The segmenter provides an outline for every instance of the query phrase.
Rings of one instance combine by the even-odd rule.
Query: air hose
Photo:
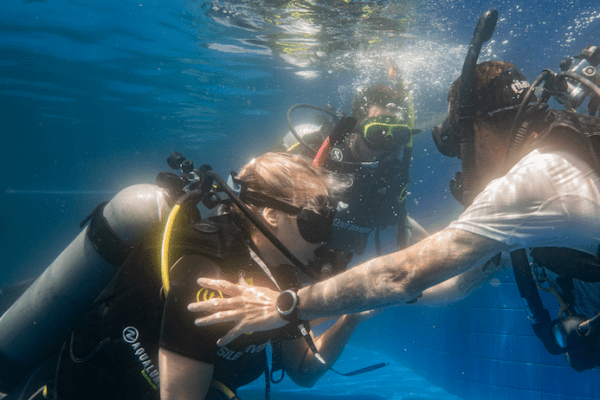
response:
[[[286,118],[290,131],[296,139],[300,145],[304,147],[312,153],[316,155],[318,152],[318,150],[313,149],[309,144],[304,141],[302,137],[298,134],[293,125],[291,120],[291,116],[293,111],[298,108],[307,108],[322,112],[330,116],[334,121],[337,119],[337,115],[329,110],[308,104],[296,104],[289,109],[287,113]]]
[[[181,204],[175,204],[168,217],[165,227],[161,247],[161,274],[163,286],[166,295],[170,289],[169,272],[169,260],[168,255],[170,244],[171,237],[177,216],[181,208]]]
[[[170,289],[169,270],[170,266],[169,257],[169,251],[171,239],[177,218],[183,206],[191,203],[195,206],[204,196],[201,190],[197,189],[189,191],[179,199],[177,201],[170,212],[166,222],[162,239],[161,250],[161,262],[160,260],[162,282],[165,294],[166,295]]]
[[[463,205],[467,206],[470,205],[474,198],[474,185],[477,180],[477,169],[475,163],[475,157],[474,130],[473,126],[475,114],[474,103],[474,99],[472,91],[472,81],[474,72],[482,45],[491,38],[495,28],[498,17],[498,10],[492,9],[482,14],[478,22],[464,62],[460,80],[458,120],[458,127],[460,134],[460,152],[462,161],[463,189]]]

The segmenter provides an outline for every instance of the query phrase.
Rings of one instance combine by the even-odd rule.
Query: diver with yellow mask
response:
[[[351,103],[352,117],[336,115],[331,109],[325,109],[303,104],[293,106],[288,112],[288,124],[291,130],[273,150],[304,154],[315,159],[316,163],[331,171],[344,174],[350,178],[349,188],[342,194],[340,200],[346,207],[338,210],[334,224],[334,241],[328,246],[361,255],[367,246],[369,236],[373,233],[377,252],[381,255],[380,230],[390,226],[397,226],[397,248],[403,248],[428,235],[416,221],[407,216],[405,204],[409,179],[413,140],[413,135],[421,132],[415,128],[415,115],[412,99],[395,64],[391,63],[388,75],[393,83],[392,87],[384,84],[374,84],[360,90]],[[334,120],[339,119],[335,127],[324,117],[319,122],[321,126],[306,124],[293,127],[290,116],[295,109],[303,107],[311,108],[322,112]]]

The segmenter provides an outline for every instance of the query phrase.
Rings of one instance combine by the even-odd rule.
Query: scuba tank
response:
[[[55,353],[74,323],[85,313],[112,278],[131,251],[143,238],[155,233],[170,211],[168,192],[155,185],[142,184],[129,187],[118,193],[110,202],[99,205],[82,224],[89,222],[88,226],[79,234],[0,318],[0,392],[8,393],[35,368]]]

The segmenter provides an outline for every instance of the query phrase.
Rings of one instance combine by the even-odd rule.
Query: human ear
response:
[[[264,208],[262,212],[262,216],[266,223],[273,229],[277,228],[279,223],[279,213],[277,210],[270,208],[266,207],[268,208]]]

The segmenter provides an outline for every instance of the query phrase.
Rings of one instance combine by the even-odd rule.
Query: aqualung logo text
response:
[[[529,82],[525,81],[513,80],[513,83],[511,84],[511,88],[515,93],[519,94],[521,93],[530,86]]]
[[[139,338],[139,332],[136,327],[128,326],[122,332],[123,339],[126,343],[130,344],[133,350],[134,354],[140,362],[143,368],[141,372],[144,377],[153,388],[157,390],[160,385],[160,379],[158,370],[155,367],[152,361],[138,340]]]

